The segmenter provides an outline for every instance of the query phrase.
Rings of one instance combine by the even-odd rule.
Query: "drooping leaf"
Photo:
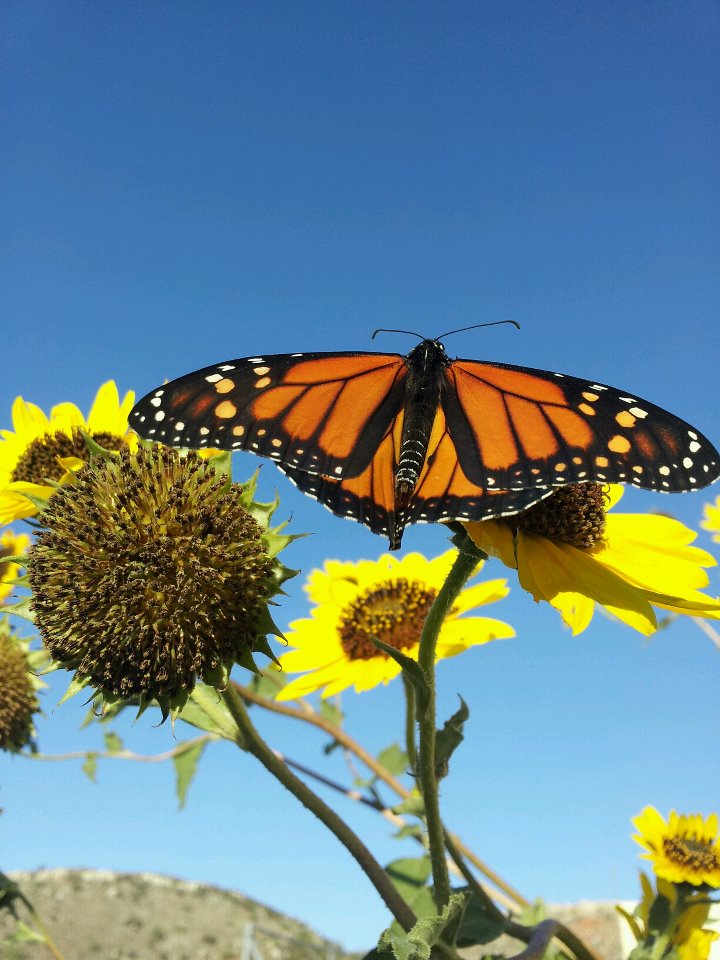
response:
[[[91,782],[96,783],[97,779],[96,775],[97,769],[97,754],[93,752],[87,754],[82,766],[82,770]]]
[[[124,747],[122,740],[115,731],[106,731],[104,734],[105,747],[108,752],[115,753],[122,751]]]
[[[393,861],[386,866],[385,870],[390,877],[395,887],[402,897],[407,900],[415,894],[418,889],[425,887],[431,875],[432,868],[429,856],[424,855],[416,858],[404,858]]]
[[[35,615],[31,607],[31,598],[26,597],[13,604],[5,605],[2,613],[13,614],[34,624],[35,622]]]
[[[239,735],[237,727],[230,713],[224,700],[215,688],[200,684],[196,684],[180,715],[180,719],[201,730],[212,733],[231,741],[236,742]]]
[[[392,808],[395,813],[402,815],[407,814],[419,817],[423,817],[425,812],[424,801],[418,790],[414,789],[408,797]]]
[[[456,938],[456,946],[465,947],[480,944],[486,944],[500,937],[504,932],[504,922],[489,914],[482,900],[468,888],[464,888],[464,892],[468,895],[466,905]]]
[[[464,738],[463,727],[469,716],[469,710],[463,698],[459,697],[461,706],[445,723],[442,729],[438,730],[436,736],[436,758],[435,765],[437,778],[441,779],[449,773],[449,761],[452,754]]]
[[[390,656],[401,667],[403,674],[413,686],[416,692],[418,713],[421,714],[425,709],[429,701],[429,689],[427,679],[420,665],[414,660],[392,646],[371,635],[370,639],[375,647]]]
[[[392,775],[399,775],[404,773],[408,770],[409,764],[407,753],[397,744],[393,744],[381,751],[377,758],[379,763]]]
[[[324,699],[321,699],[319,707],[319,713],[322,718],[337,727],[342,727],[344,716],[340,706],[335,702]]]
[[[198,762],[208,741],[204,740],[196,743],[184,750],[175,754],[173,759],[176,773],[176,790],[180,809],[184,809],[188,789],[197,769]]]

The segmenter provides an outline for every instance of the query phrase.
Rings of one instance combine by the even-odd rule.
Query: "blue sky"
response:
[[[87,411],[98,385],[110,377],[141,395],[164,380],[217,361],[259,353],[367,349],[376,326],[409,328],[430,336],[446,329],[511,317],[523,326],[467,332],[447,342],[451,354],[536,366],[612,383],[666,407],[720,441],[716,395],[720,292],[718,59],[720,12],[712,2],[440,2],[86,3],[7,0],[1,10],[0,290],[6,365],[0,384],[0,425],[9,427],[11,402],[18,393],[44,407],[71,399]],[[717,651],[692,623],[677,624],[648,641],[600,616],[575,640],[516,587],[496,612],[515,626],[519,635],[440,666],[440,716],[453,712],[460,692],[472,710],[468,734],[442,795],[447,820],[473,848],[528,896],[559,900],[634,897],[637,862],[628,821],[646,804],[707,812],[718,807]],[[387,918],[374,892],[342,849],[248,758],[223,745],[207,755],[183,813],[177,813],[170,768],[105,763],[92,786],[75,765],[2,759],[1,869],[76,866],[157,871],[232,887],[305,920],[351,947],[368,947]],[[267,463],[262,470],[263,494],[278,492],[293,531],[313,533],[293,547],[288,563],[306,572],[325,558],[377,558],[385,543],[301,496]],[[401,691],[398,683],[343,703],[351,729],[373,749],[401,738]],[[39,731],[42,750],[55,753],[99,745],[99,732],[79,729],[84,710],[78,700],[53,710],[66,681],[53,677]],[[348,781],[341,758],[321,759],[322,740],[272,717],[256,717],[272,746]],[[629,492],[629,509],[669,511],[696,528],[713,491],[673,498]],[[382,862],[410,853],[372,813],[339,803]],[[121,730],[129,747],[158,753],[175,743],[170,725],[157,729],[147,717]],[[441,529],[415,526],[403,546],[433,556],[447,546]],[[299,577],[279,612],[281,626],[307,611]],[[389,334],[376,349],[406,352],[415,341]],[[238,478],[255,468],[251,456],[237,457]]]

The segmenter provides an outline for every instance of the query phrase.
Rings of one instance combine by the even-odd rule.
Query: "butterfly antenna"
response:
[[[418,337],[422,342],[425,338],[415,332],[411,331],[394,329],[378,328],[373,333],[371,339],[375,339],[376,335],[379,333],[396,333],[405,334],[413,336]]]
[[[465,327],[456,329],[445,333],[434,339],[440,340],[446,337],[457,333],[479,328],[499,325],[510,324],[516,327],[518,330],[521,329],[519,323],[513,320],[508,319],[494,322],[480,323]]]

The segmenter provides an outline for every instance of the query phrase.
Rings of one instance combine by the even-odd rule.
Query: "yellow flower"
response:
[[[714,504],[706,504],[704,509],[705,513],[705,518],[701,523],[702,527],[712,532],[714,541],[720,542],[720,494],[716,499]]]
[[[676,884],[683,883],[720,887],[720,838],[718,834],[718,815],[713,813],[704,820],[700,814],[680,815],[671,810],[668,823],[654,807],[648,806],[632,822],[639,832],[633,838],[648,851],[643,857],[651,861],[657,877]]]
[[[720,937],[720,933],[706,929],[699,929],[697,928],[692,930],[687,940],[678,944],[677,948],[679,957],[679,960],[708,960],[713,942]]]
[[[594,500],[594,510],[598,505],[598,496],[606,500],[602,513],[620,501],[623,489],[619,484],[603,488],[596,484],[576,484],[561,489],[525,513],[515,517],[464,524],[477,547],[518,571],[520,585],[538,600],[550,602],[576,636],[590,624],[596,603],[639,632],[649,636],[658,626],[653,606],[684,614],[716,618],[720,615],[720,602],[699,591],[709,583],[704,569],[717,563],[709,553],[691,545],[697,534],[670,516],[610,513],[600,519],[598,514],[578,524],[570,509],[568,513],[574,534],[581,530],[582,543],[564,541],[564,534],[556,532],[559,510],[552,508],[555,498]],[[549,511],[551,523],[542,521],[551,534],[539,532],[544,525],[534,519]],[[532,526],[523,525],[526,517],[533,516]]]
[[[0,605],[12,593],[14,581],[20,568],[19,564],[5,560],[6,557],[18,556],[26,552],[30,544],[30,538],[25,534],[16,534],[10,530],[4,530],[0,536]]]
[[[25,494],[43,500],[47,500],[55,488],[52,484],[65,482],[71,472],[88,459],[87,447],[80,430],[90,434],[98,444],[112,450],[119,450],[124,446],[137,447],[137,436],[127,427],[127,417],[134,402],[134,393],[130,390],[121,401],[114,380],[100,386],[86,421],[75,404],[66,402],[53,406],[49,418],[39,407],[18,397],[13,404],[12,416],[14,431],[0,429],[0,525],[35,515],[38,509]]]
[[[417,659],[419,639],[426,616],[452,566],[456,553],[450,551],[430,561],[417,552],[401,558],[385,554],[376,561],[344,562],[327,560],[323,570],[313,570],[309,576],[306,591],[314,605],[310,618],[291,622],[288,640],[296,648],[282,657],[279,664],[288,672],[305,674],[285,686],[276,697],[280,700],[294,699],[322,689],[322,696],[327,697],[353,686],[356,692],[368,690],[381,683],[386,684],[401,672],[397,662],[372,644],[371,636],[393,646],[409,657]],[[458,597],[440,630],[436,659],[450,658],[471,646],[514,636],[514,630],[503,621],[482,617],[460,617],[463,613],[505,597],[508,592],[506,580],[494,580],[467,587]]]

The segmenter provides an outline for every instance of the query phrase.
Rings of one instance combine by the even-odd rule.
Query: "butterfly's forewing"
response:
[[[208,367],[167,383],[144,397],[131,412],[130,424],[141,436],[175,446],[203,449],[247,450],[310,473],[338,477],[358,475],[367,467],[394,417],[402,407],[407,369],[402,356],[391,354],[317,353],[244,358]]]
[[[563,485],[580,481],[620,482],[668,492],[694,490],[708,485],[720,475],[720,454],[700,432],[675,416],[653,404],[609,386],[551,372],[507,365],[456,359],[445,372],[447,383],[441,400],[459,460],[467,477],[482,488],[514,490]]]

